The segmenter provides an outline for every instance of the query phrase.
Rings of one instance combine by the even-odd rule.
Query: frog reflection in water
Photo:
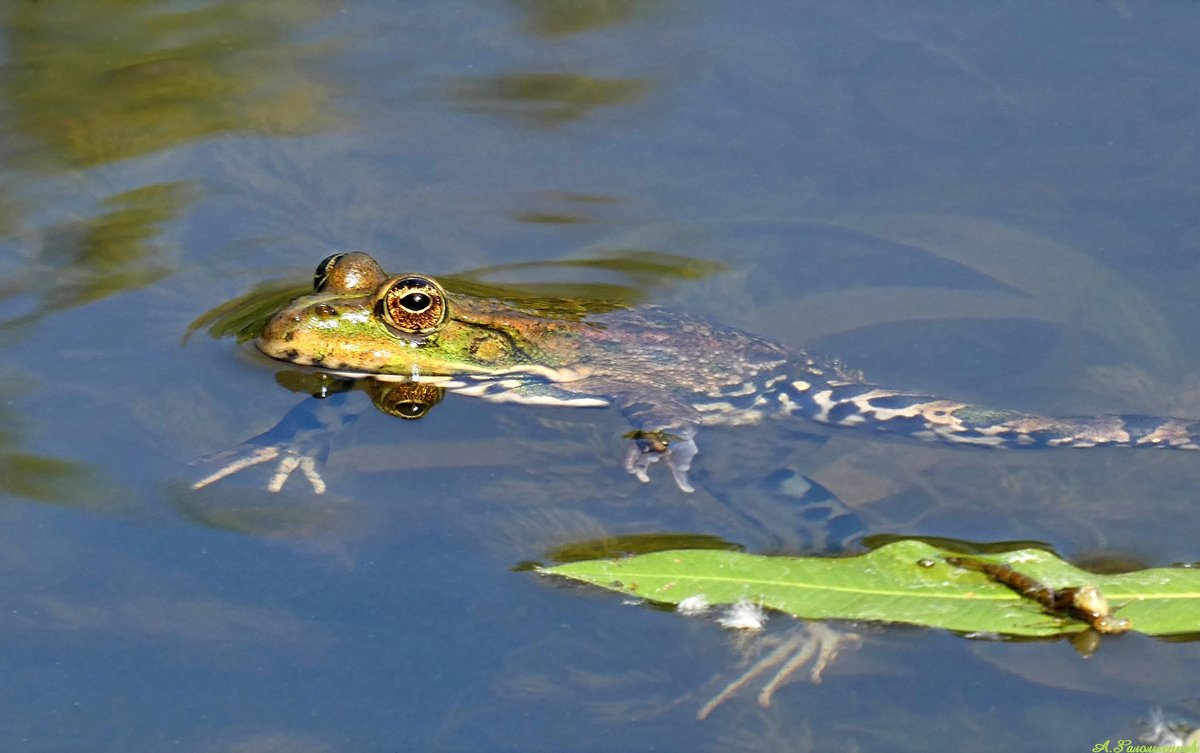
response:
[[[1000,448],[1124,446],[1200,450],[1200,422],[1174,418],[1119,416],[1053,418],[874,386],[836,360],[820,358],[748,333],[658,307],[646,306],[578,316],[548,316],[508,301],[446,292],[433,278],[418,274],[387,275],[375,260],[362,252],[331,255],[317,267],[313,292],[295,299],[269,320],[256,343],[266,356],[347,377],[436,387],[457,394],[516,404],[619,408],[631,424],[625,469],[644,483],[652,466],[662,461],[683,493],[693,491],[688,475],[697,451],[696,436],[700,425],[753,425],[770,418],[797,418],[835,427],[850,427],[957,445]],[[306,419],[308,424],[264,435],[243,446],[231,462],[194,485],[199,488],[253,464],[280,460],[269,488],[278,492],[292,472],[299,468],[319,494],[325,488],[312,457],[319,453],[307,437],[332,434],[336,421]],[[433,398],[402,391],[393,401],[416,413]]]

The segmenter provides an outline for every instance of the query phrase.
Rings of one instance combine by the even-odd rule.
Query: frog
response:
[[[655,463],[665,465],[680,492],[695,491],[688,475],[698,454],[697,435],[702,426],[752,426],[771,419],[801,419],[829,427],[854,429],[952,445],[1000,449],[1123,447],[1200,450],[1200,421],[1184,418],[1123,415],[1051,417],[879,386],[842,362],[659,305],[636,305],[591,314],[566,308],[558,316],[511,300],[448,291],[433,277],[419,273],[387,274],[375,258],[363,251],[331,254],[316,267],[311,291],[293,299],[269,319],[254,342],[259,351],[273,359],[318,370],[351,383],[362,380],[378,385],[410,385],[390,402],[417,418],[445,392],[501,403],[582,408],[617,407],[629,422],[624,470],[645,484]],[[251,464],[281,460],[269,488],[276,492],[297,468],[319,494],[325,488],[305,439],[292,433],[273,445],[272,436],[260,435],[232,462],[194,485],[197,489]]]
[[[325,258],[316,268],[311,289],[291,300],[268,319],[253,342],[258,351],[275,360],[316,371],[328,378],[313,396],[322,398],[316,411],[299,405],[272,429],[245,442],[221,460],[216,470],[193,484],[197,490],[250,466],[278,461],[267,488],[277,493],[298,470],[318,495],[327,487],[317,467],[328,451],[328,438],[360,415],[348,400],[355,389],[366,389],[379,410],[402,419],[421,419],[448,394],[518,405],[619,409],[629,423],[623,469],[642,483],[650,483],[652,468],[662,463],[681,494],[695,491],[689,475],[697,458],[699,429],[721,426],[752,427],[771,420],[800,420],[837,430],[848,429],[964,447],[1006,449],[1125,447],[1200,450],[1200,421],[1182,418],[1124,415],[1052,417],[876,385],[844,362],[666,307],[642,304],[599,311],[564,306],[555,313],[515,300],[450,291],[429,275],[414,272],[390,274],[367,252],[341,252]],[[803,624],[700,709],[701,719],[752,680],[778,667],[758,697],[761,705],[806,662],[813,662],[809,680],[815,683],[841,647],[860,644],[860,635]],[[805,505],[816,497],[827,512],[814,518],[824,526],[846,525],[846,535],[819,551],[845,550],[864,533],[828,491],[808,479],[786,476],[776,479]]]

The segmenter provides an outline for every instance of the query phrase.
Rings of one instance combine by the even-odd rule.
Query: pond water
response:
[[[764,494],[753,480],[788,466],[831,489],[876,534],[1045,543],[1074,562],[1112,569],[1196,561],[1197,455],[1130,451],[986,453],[794,427],[710,428],[701,435],[697,495],[682,495],[659,467],[645,486],[624,474],[619,412],[492,404],[450,395],[421,421],[402,422],[371,411],[335,440],[321,497],[296,478],[272,495],[259,468],[194,493],[195,460],[267,430],[304,398],[277,385],[278,366],[231,338],[183,337],[197,316],[267,280],[306,280],[332,250],[368,249],[390,269],[443,275],[508,264],[658,253],[720,263],[722,271],[695,280],[639,279],[645,298],[843,359],[878,382],[992,405],[1058,414],[1127,413],[1200,416],[1200,211],[1200,6],[1185,3],[985,4],[512,0],[508,2],[9,2],[0,9],[5,164],[0,173],[0,369],[9,381],[0,436],[1,729],[6,751],[796,751],[1085,750],[1135,734],[1155,706],[1180,719],[1200,717],[1197,645],[1125,634],[1082,660],[1067,642],[993,642],[909,627],[856,625],[863,646],[842,654],[816,685],[799,676],[761,709],[746,692],[697,722],[697,711],[739,668],[735,639],[715,625],[541,579],[521,566],[601,537],[686,533],[717,537],[755,552],[800,552],[784,500]],[[523,274],[572,283],[577,272],[546,266]],[[774,616],[767,634],[785,634],[790,620]]]

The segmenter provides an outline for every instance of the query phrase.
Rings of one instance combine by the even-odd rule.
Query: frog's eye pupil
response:
[[[432,303],[432,299],[426,294],[419,292],[411,292],[401,298],[399,302],[401,306],[411,313],[420,313],[428,309]]]
[[[395,406],[397,413],[406,418],[416,418],[421,416],[427,409],[429,405],[419,402],[402,402]]]

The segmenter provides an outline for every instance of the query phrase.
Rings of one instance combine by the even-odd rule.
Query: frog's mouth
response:
[[[413,347],[414,358],[407,363],[389,362],[387,355],[353,341],[331,338],[333,345],[326,341],[326,335],[333,331],[370,325],[370,316],[348,313],[333,315],[318,310],[323,304],[313,305],[284,309],[270,319],[255,342],[257,349],[270,358],[297,365],[313,367],[334,375],[350,378],[368,378],[380,381],[426,383],[475,396],[487,397],[524,385],[538,384],[550,385],[576,382],[589,376],[588,371],[575,368],[557,368],[533,363],[504,367],[474,367],[466,365],[453,371],[430,370],[417,353],[427,338],[415,338],[407,344]]]
[[[309,365],[311,361],[293,343],[298,332],[302,332],[305,325],[305,318],[301,310],[286,308],[270,318],[255,341],[256,348],[265,355],[278,360],[305,365]]]

